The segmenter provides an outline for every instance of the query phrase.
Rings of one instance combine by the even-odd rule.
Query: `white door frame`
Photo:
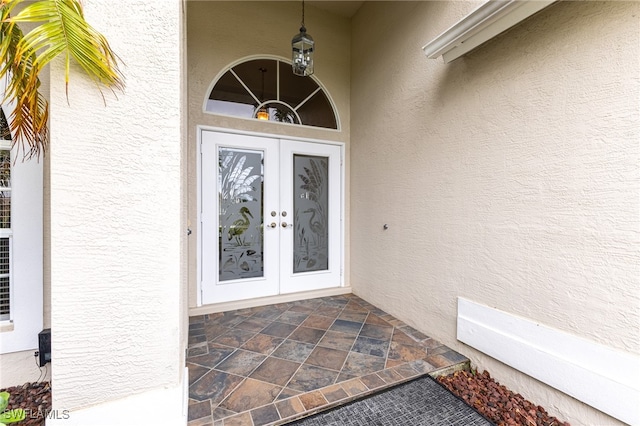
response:
[[[202,175],[202,158],[201,151],[203,132],[214,132],[257,137],[332,145],[340,147],[341,153],[340,176],[340,229],[339,233],[340,247],[340,282],[339,287],[332,289],[326,289],[333,294],[341,294],[350,292],[345,290],[344,269],[345,247],[345,188],[344,143],[340,142],[308,138],[294,137],[259,132],[255,132],[209,126],[197,125],[196,149],[197,157],[196,162],[197,184],[197,229],[196,236],[197,240],[196,257],[197,307],[203,306],[202,287],[203,278],[202,255],[203,234],[202,229],[202,192],[203,188]],[[297,293],[281,294],[283,300],[295,300]],[[241,301],[237,306],[250,306],[252,301]],[[224,304],[229,306],[229,302]]]

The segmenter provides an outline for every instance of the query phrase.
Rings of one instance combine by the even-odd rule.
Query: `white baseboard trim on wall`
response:
[[[165,425],[186,426],[188,421],[187,410],[184,409],[185,401],[184,382],[188,383],[188,375],[183,375],[182,382],[170,387],[157,388],[139,394],[131,395],[121,395],[120,399],[107,401],[93,406],[74,410],[56,406],[55,399],[53,411],[46,413],[45,426],[88,426],[139,425]]]
[[[577,336],[459,297],[458,302],[457,339],[462,342],[619,420],[632,425],[640,425],[640,357],[605,346]]]

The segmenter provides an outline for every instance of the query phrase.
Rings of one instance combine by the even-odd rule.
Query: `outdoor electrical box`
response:
[[[38,344],[39,366],[42,367],[51,361],[51,329],[43,329],[38,335]]]

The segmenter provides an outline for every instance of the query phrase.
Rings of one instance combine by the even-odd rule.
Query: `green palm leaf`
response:
[[[63,53],[65,61],[65,82],[68,90],[71,58],[75,60],[99,88],[103,87],[124,90],[123,77],[118,67],[118,59],[111,49],[105,37],[89,25],[85,20],[79,0],[38,0],[30,3],[15,16],[11,16],[11,10],[25,0],[0,0],[2,22],[0,22],[0,52],[4,61],[0,66],[0,76],[7,75],[9,82],[6,92],[7,98],[16,101],[16,110],[10,119],[10,126],[15,136],[14,143],[21,143],[26,157],[37,156],[45,150],[48,137],[47,125],[48,106],[38,91],[40,84],[38,75],[50,61]],[[16,24],[22,22],[43,22],[24,36]]]

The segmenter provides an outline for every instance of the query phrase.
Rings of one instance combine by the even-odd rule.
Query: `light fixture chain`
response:
[[[302,0],[302,24],[301,22],[302,27],[305,27],[304,21],[306,20],[304,19],[305,13],[305,5],[304,0]]]

